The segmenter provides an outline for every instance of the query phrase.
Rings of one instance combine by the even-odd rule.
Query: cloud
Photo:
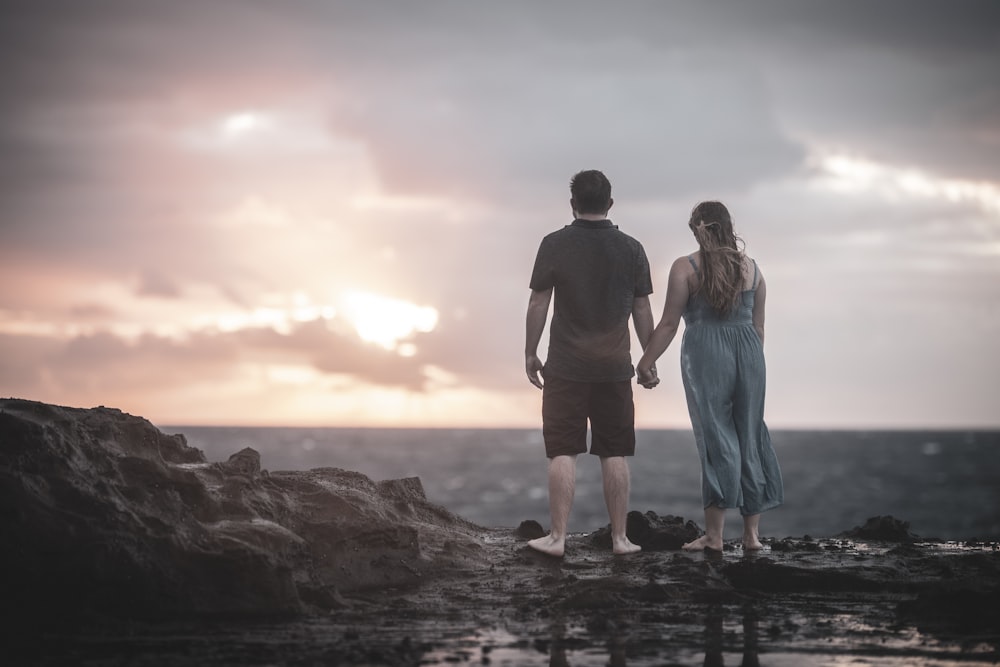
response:
[[[176,298],[180,295],[180,291],[175,282],[171,279],[155,270],[147,270],[142,273],[137,290],[138,296],[144,296],[166,298]]]
[[[780,131],[763,76],[741,63],[738,54],[683,53],[670,43],[631,37],[626,31],[640,24],[636,15],[608,23],[606,36],[587,42],[570,22],[542,35],[517,25],[507,33],[487,24],[497,17],[503,27],[511,17],[485,9],[483,16],[460,12],[434,27],[421,16],[406,34],[383,33],[393,44],[382,44],[376,36],[358,66],[353,60],[338,72],[339,91],[333,98],[332,121],[334,131],[361,138],[370,148],[383,184],[394,192],[439,192],[455,197],[502,198],[514,206],[546,194],[580,168],[601,167],[642,197],[659,197],[691,192],[709,177],[722,188],[745,188],[792,167],[801,159],[801,150]],[[670,13],[653,11],[653,20],[669,21]],[[540,8],[532,16],[542,21],[553,18]],[[591,16],[585,11],[572,13],[575,19]],[[588,23],[593,28],[599,19],[594,15]],[[470,32],[478,37],[473,49]]]
[[[162,391],[169,387],[180,389],[191,381],[229,380],[239,366],[312,368],[321,373],[347,377],[356,382],[422,391],[427,379],[420,359],[407,358],[362,342],[350,334],[333,331],[320,321],[297,325],[286,335],[269,328],[249,328],[231,332],[203,331],[180,339],[149,334],[130,339],[103,330],[63,338],[51,336],[1,334],[5,355],[0,371],[0,382],[10,391],[14,388],[30,396],[52,392],[58,395],[71,395],[76,392],[94,396]]]
[[[1000,90],[992,83],[1000,54],[998,31],[1000,8],[994,3],[978,0],[949,3],[891,1],[874,4],[860,2],[798,3],[785,0],[727,6],[726,39],[733,49],[750,55],[757,67],[766,71],[775,104],[781,109],[782,124],[795,137],[808,143],[824,143],[826,148],[861,150],[877,160],[913,167],[931,165],[950,176],[970,180],[1000,180],[1000,164],[993,158],[1000,146]]]

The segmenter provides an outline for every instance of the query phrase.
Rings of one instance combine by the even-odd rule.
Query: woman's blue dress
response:
[[[779,466],[764,419],[766,372],[762,341],[753,326],[752,315],[758,279],[757,265],[754,261],[754,276],[751,289],[745,290],[738,305],[728,314],[722,316],[697,292],[690,297],[684,313],[685,328],[681,350],[681,370],[689,412],[702,466],[702,491],[704,507],[739,508],[742,516],[757,514],[780,505],[783,501],[783,485]],[[698,268],[693,257],[688,257],[697,272]]]

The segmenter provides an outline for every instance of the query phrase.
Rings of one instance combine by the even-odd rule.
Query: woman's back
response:
[[[726,325],[753,325],[753,313],[755,302],[756,289],[758,284],[759,272],[755,261],[748,257],[744,258],[743,275],[743,288],[731,310],[721,314],[704,296],[698,288],[700,284],[700,274],[699,267],[700,253],[695,253],[687,257],[695,273],[689,280],[690,295],[683,314],[684,321],[687,327],[699,324]]]

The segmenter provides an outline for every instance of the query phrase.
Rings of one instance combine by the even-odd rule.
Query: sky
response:
[[[1000,420],[1000,4],[988,0],[918,1],[547,2],[210,0],[196,3],[20,0],[4,3],[0,47],[0,395],[81,407],[112,406],[161,424],[447,427],[537,427],[541,396],[523,372],[524,318],[532,263],[542,236],[572,222],[567,182],[580,169],[602,169],[613,183],[612,222],[642,242],[652,264],[656,318],[662,311],[669,265],[697,248],[686,226],[690,210],[702,199],[722,200],[767,280],[767,423],[773,428],[998,428]],[[654,391],[636,389],[639,428],[689,428],[678,364],[679,337],[657,364],[663,381]]]

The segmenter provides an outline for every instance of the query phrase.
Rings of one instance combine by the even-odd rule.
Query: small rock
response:
[[[228,472],[253,478],[260,473],[261,465],[260,454],[254,449],[247,447],[230,456],[226,463],[221,466]]]
[[[534,520],[523,520],[515,530],[515,535],[520,538],[527,540],[537,539],[546,535],[546,532],[538,522]]]
[[[872,540],[903,543],[918,541],[920,538],[909,530],[910,526],[909,522],[903,521],[888,515],[884,516],[876,516],[868,518],[863,526],[857,526],[852,529],[838,535],[838,537],[846,537],[851,539]]]

